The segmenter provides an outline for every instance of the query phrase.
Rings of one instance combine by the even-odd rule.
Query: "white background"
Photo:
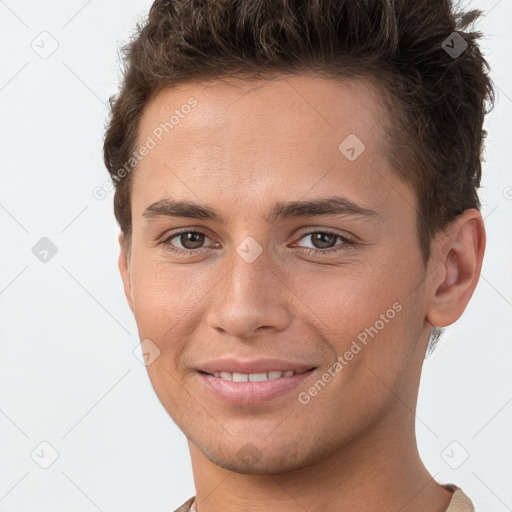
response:
[[[112,211],[112,192],[103,200],[94,199],[91,191],[109,179],[101,157],[108,96],[116,92],[120,73],[117,47],[131,35],[136,19],[147,12],[151,1],[88,0],[31,2],[10,0],[0,4],[2,58],[0,63],[1,153],[0,222],[2,238],[0,289],[0,512],[65,511],[172,511],[195,492],[186,440],[157,400],[144,367],[132,353],[138,342],[135,322],[125,300],[117,267],[117,228]],[[482,512],[504,512],[512,509],[512,336],[512,200],[505,197],[512,186],[512,69],[511,0],[480,0],[470,5],[487,12],[476,27],[487,35],[481,46],[490,64],[497,94],[496,108],[486,119],[487,138],[481,195],[488,239],[481,280],[463,317],[445,332],[435,352],[425,363],[417,414],[417,431],[420,454],[438,482],[459,484]],[[47,263],[40,262],[31,249],[42,237],[48,237],[59,250]],[[33,460],[50,463],[51,451],[42,441],[48,442],[60,455],[48,469],[43,469]],[[59,44],[54,54],[42,59],[32,47],[48,50]],[[449,467],[460,463],[467,451],[468,457],[457,470]]]

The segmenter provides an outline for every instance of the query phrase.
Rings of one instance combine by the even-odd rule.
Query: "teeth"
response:
[[[265,373],[251,373],[251,374],[223,372],[215,372],[213,375],[216,377],[236,382],[246,382],[250,381],[253,382],[269,380],[274,380],[283,377],[289,377],[294,376],[295,372],[291,370],[286,372],[278,371],[272,371]]]
[[[249,379],[249,375],[240,373],[233,373],[232,376],[232,380],[235,382],[247,382]]]
[[[265,373],[256,373],[252,374],[249,374],[248,376],[248,380],[252,382],[268,380],[268,375]]]

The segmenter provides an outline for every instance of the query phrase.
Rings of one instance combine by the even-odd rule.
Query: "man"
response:
[[[493,102],[493,89],[473,32],[461,32],[481,12],[454,13],[448,1],[349,2],[264,0],[156,1],[136,37],[124,47],[126,67],[120,94],[111,100],[112,114],[104,142],[105,163],[116,186],[115,213],[121,229],[119,265],[127,301],[135,317],[151,383],[165,409],[188,439],[197,494],[177,510],[201,512],[339,510],[413,512],[472,511],[471,499],[455,484],[435,482],[418,455],[415,434],[415,410],[423,359],[444,328],[462,315],[478,282],[485,246],[485,233],[478,196],[485,101]]]

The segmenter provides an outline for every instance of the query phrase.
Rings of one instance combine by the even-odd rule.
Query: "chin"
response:
[[[237,450],[232,444],[228,447],[222,446],[216,450],[206,449],[204,447],[196,445],[208,460],[214,464],[222,468],[239,474],[268,475],[275,475],[297,470],[310,465],[315,462],[315,458],[321,459],[321,453],[316,458],[314,453],[308,453],[304,451],[304,446],[291,445],[267,446],[260,448],[249,441]]]

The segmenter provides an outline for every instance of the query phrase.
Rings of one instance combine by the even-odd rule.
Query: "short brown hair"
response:
[[[461,32],[482,14],[480,10],[456,11],[448,0],[336,0],[156,0],[130,41],[121,48],[125,70],[119,94],[110,98],[111,115],[104,139],[104,162],[115,184],[114,213],[122,231],[125,249],[130,252],[132,223],[130,207],[132,172],[117,174],[130,158],[138,143],[137,130],[144,107],[159,90],[182,83],[233,76],[255,78],[279,74],[315,74],[329,78],[368,79],[377,83],[389,116],[384,121],[389,162],[403,180],[410,184],[417,195],[419,206],[417,220],[418,238],[425,263],[429,259],[431,238],[464,210],[481,207],[477,193],[481,177],[481,154],[486,131],[482,130],[486,101],[494,105],[493,85],[487,73],[489,67],[476,42],[481,32]],[[468,46],[457,57],[447,51],[457,43]]]

